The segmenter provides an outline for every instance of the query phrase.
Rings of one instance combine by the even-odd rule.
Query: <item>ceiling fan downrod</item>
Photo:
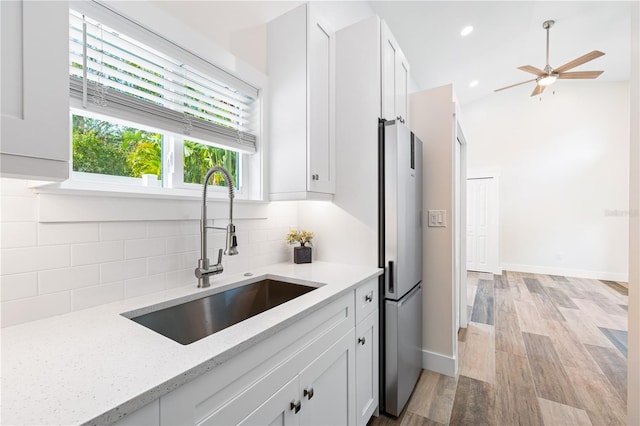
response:
[[[549,29],[555,24],[555,20],[548,20],[543,22],[543,27],[546,31],[546,65],[544,71],[550,76],[553,70],[550,66],[549,63]]]

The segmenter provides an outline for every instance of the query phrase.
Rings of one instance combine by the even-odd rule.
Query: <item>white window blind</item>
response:
[[[93,7],[100,22],[86,13],[70,9],[69,18],[70,92],[73,106],[109,116],[142,124],[156,129],[168,131],[247,152],[256,152],[256,110],[258,90],[187,51],[182,49],[154,33],[95,3]],[[158,39],[153,48],[105,24],[105,19],[111,23],[122,22],[122,27],[146,40]]]

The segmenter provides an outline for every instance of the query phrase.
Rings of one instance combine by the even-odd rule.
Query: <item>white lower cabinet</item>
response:
[[[299,320],[254,346],[235,355],[219,366],[160,398],[160,425],[347,425],[366,424],[378,405],[378,339],[377,294],[372,295],[371,289],[376,289],[375,281],[366,283],[322,308]],[[357,313],[364,318],[356,324]]]
[[[379,374],[378,367],[379,363],[378,342],[379,337],[378,332],[378,311],[377,309],[356,325],[356,425],[366,425],[378,406],[379,380]]]
[[[355,424],[354,400],[355,396],[355,358],[353,341],[354,337],[353,329],[315,360],[315,361],[302,371],[299,377],[302,396],[302,406],[300,412],[300,425],[351,425]]]
[[[303,370],[296,374],[294,368],[299,364],[293,360],[285,363],[214,412],[199,425],[307,425],[345,425],[354,424],[353,401],[355,393],[354,348],[352,344],[354,333],[353,328],[318,357],[312,360]],[[280,388],[273,385],[281,383],[282,379],[290,377],[293,372],[293,377]],[[297,356],[306,358],[306,353]]]

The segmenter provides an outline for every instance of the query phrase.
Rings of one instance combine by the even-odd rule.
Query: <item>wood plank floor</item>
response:
[[[507,272],[501,276],[469,272],[467,292],[469,327],[460,331],[458,338],[459,376],[454,378],[424,370],[405,410],[398,418],[382,416],[373,418],[369,426],[415,425],[626,425],[627,319],[627,287],[625,283],[556,276]]]

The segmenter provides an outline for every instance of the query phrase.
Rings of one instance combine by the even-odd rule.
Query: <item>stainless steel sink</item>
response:
[[[268,279],[244,285],[205,297],[135,317],[130,319],[179,343],[187,345],[203,338],[307,293],[317,288],[309,286]]]

